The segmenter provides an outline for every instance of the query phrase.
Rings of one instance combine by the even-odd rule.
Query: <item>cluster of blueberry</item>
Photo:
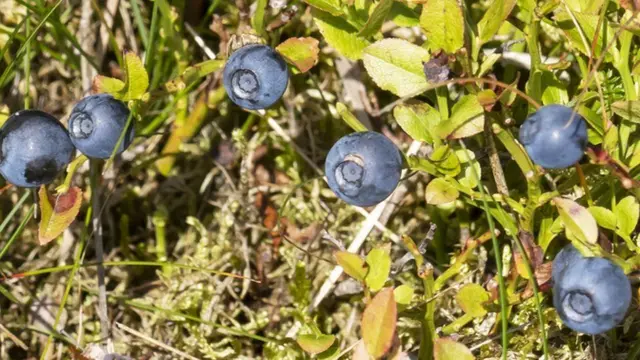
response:
[[[73,158],[76,148],[87,157],[105,159],[110,157],[126,125],[130,112],[126,105],[107,94],[99,94],[85,97],[74,107],[68,121],[69,132],[53,115],[37,110],[22,110],[11,115],[0,129],[0,174],[11,184],[22,187],[37,187],[50,183],[63,171]],[[133,140],[134,134],[133,126],[130,126],[116,153],[119,153],[125,150]]]
[[[596,257],[585,258],[570,244],[558,254],[553,264],[554,297],[553,301],[560,317],[567,326],[577,331],[590,334],[599,334],[612,328],[622,320],[630,304],[631,296],[630,284],[621,268],[608,260]],[[400,181],[403,164],[403,157],[399,150],[388,138],[377,132],[367,131],[349,134],[338,140],[328,152],[325,163],[325,172],[329,187],[342,200],[352,205],[363,207],[373,206],[385,200],[395,189]],[[519,139],[534,163],[547,169],[563,169],[576,164],[582,157],[588,142],[586,121],[569,107],[561,105],[548,105],[541,108],[525,120],[519,131]],[[283,95],[288,83],[288,73],[286,63],[276,51],[267,46],[254,44],[242,47],[231,55],[224,71],[224,85],[230,99],[239,106],[250,110],[263,109],[272,105]]]

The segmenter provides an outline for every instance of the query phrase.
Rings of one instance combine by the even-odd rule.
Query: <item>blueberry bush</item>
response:
[[[625,0],[0,0],[0,359],[390,359],[451,360],[492,359],[640,359],[638,288],[640,269],[640,99],[640,2]]]

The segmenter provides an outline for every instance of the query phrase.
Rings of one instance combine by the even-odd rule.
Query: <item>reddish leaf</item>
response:
[[[544,255],[542,248],[534,243],[534,239],[531,233],[524,231],[520,231],[518,235],[528,259],[531,267],[534,271],[542,264]],[[526,279],[529,279],[529,277],[525,263],[525,259],[518,249],[515,249],[514,256],[517,270],[519,275]]]
[[[44,245],[51,241],[61,234],[74,220],[78,214],[82,200],[82,191],[77,187],[72,187],[66,193],[62,193],[54,196],[48,194],[46,188],[42,186],[39,192],[39,198],[41,214],[41,218],[39,228],[39,244]]]
[[[367,306],[364,311],[361,324],[362,337],[368,353],[376,358],[384,356],[389,350],[393,342],[396,327],[397,315],[397,309],[394,295],[393,288],[385,288],[376,295]]]

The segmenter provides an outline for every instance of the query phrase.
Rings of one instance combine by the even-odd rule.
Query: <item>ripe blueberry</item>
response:
[[[110,157],[130,116],[130,112],[126,105],[108,94],[99,94],[85,97],[75,105],[70,116],[68,125],[71,140],[78,150],[90,158],[97,158],[106,159]],[[122,153],[131,143],[134,136],[134,128],[130,126],[116,153]]]
[[[586,124],[584,118],[570,108],[562,105],[549,105],[543,107],[527,118],[520,128],[519,133],[519,138],[533,162],[545,168],[556,169],[566,168],[578,162],[582,157],[588,141]]]
[[[387,137],[375,132],[368,131],[353,133],[343,137],[336,142],[330,150],[326,158],[325,171],[329,186],[338,197],[350,204],[363,207],[372,206],[383,201],[392,193],[399,183],[402,166],[402,157],[396,146]]]
[[[229,58],[224,68],[223,79],[224,86],[229,97],[235,104],[246,109],[252,110],[268,108],[280,99],[287,87],[289,75],[287,66],[281,55],[269,46],[257,44],[250,44],[242,47],[233,53]]]
[[[558,254],[553,264],[553,303],[560,317],[564,324],[575,331],[588,334],[599,334],[610,330],[622,321],[630,305],[631,299],[631,287],[629,281],[621,268],[607,259],[596,257],[585,258],[570,244]]]
[[[8,182],[20,187],[38,187],[52,182],[60,172],[64,170],[73,157],[75,149],[64,126],[55,118],[49,114],[38,110],[24,110],[15,113],[8,118],[0,130],[0,172]]]

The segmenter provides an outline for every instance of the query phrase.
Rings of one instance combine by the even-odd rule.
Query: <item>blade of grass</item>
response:
[[[59,7],[63,0],[58,0],[55,4],[38,24],[34,29],[29,35],[26,40],[19,49],[13,61],[9,63],[0,77],[0,86],[4,86],[6,80],[9,75],[14,69],[17,61],[19,61],[24,54],[27,46],[33,38],[40,30],[55,11]]]
[[[482,201],[489,228],[491,232],[492,244],[495,258],[499,289],[499,300],[501,312],[501,321],[502,357],[503,360],[507,360],[508,338],[508,326],[507,307],[508,303],[504,278],[502,271],[502,257],[501,257],[499,244],[496,236],[494,220],[489,208],[488,202],[484,196],[485,193],[483,184],[474,166],[471,167],[473,175],[479,185],[478,187],[483,196],[481,200]],[[467,162],[471,163],[471,159],[468,158],[467,149],[463,141],[460,138],[459,143],[465,151],[463,152]]]
[[[35,209],[35,205],[33,205],[18,227],[13,233],[11,237],[0,252],[0,259],[4,256],[10,247],[12,245],[22,232],[28,222],[31,218],[33,214]]]
[[[149,40],[147,30],[144,23],[140,9],[138,1],[140,0],[131,0],[130,2],[134,18],[143,44],[146,50],[149,46]]]

